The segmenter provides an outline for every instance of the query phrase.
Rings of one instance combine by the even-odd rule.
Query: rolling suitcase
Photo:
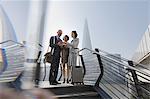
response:
[[[80,58],[78,56],[79,60],[79,62],[78,60],[79,64],[76,66],[72,66],[72,84],[76,83],[76,84],[80,83],[78,84],[83,84],[83,69],[81,65],[80,66]]]
[[[73,66],[72,69],[72,84],[77,83],[78,83],[82,84],[83,82],[83,78],[82,67],[80,66]]]

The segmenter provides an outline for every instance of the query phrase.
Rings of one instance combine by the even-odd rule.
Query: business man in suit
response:
[[[60,55],[62,43],[62,39],[61,41],[60,37],[62,34],[62,30],[58,30],[57,35],[56,36],[52,36],[50,39],[50,45],[53,56],[53,57],[50,70],[49,79],[49,83],[53,85],[56,85],[61,83],[58,83],[56,79],[57,79],[58,71],[60,60]]]

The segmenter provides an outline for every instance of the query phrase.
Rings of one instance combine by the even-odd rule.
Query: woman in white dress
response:
[[[69,53],[69,57],[68,60],[69,58],[68,62],[70,74],[71,74],[71,68],[72,66],[76,66],[77,60],[78,50],[79,38],[77,38],[78,35],[76,31],[72,31],[71,34],[71,35],[73,39],[70,44],[69,42],[68,45],[70,48]]]

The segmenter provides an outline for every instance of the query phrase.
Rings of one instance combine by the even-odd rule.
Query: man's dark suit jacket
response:
[[[54,48],[54,54],[53,52],[54,57],[60,57],[60,53],[61,49],[60,46],[57,45],[58,42],[63,40],[59,39],[58,40],[56,36],[52,36],[50,39],[50,46],[52,51]],[[54,39],[54,38],[55,38],[56,39]],[[55,43],[54,41],[55,40]]]

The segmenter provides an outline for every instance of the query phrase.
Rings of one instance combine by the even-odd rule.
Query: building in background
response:
[[[6,13],[2,6],[0,4],[0,42],[8,40],[12,40],[16,42],[17,41],[17,37],[14,29],[9,19],[9,18]]]
[[[136,65],[138,69],[143,71],[149,75],[149,71],[147,70],[150,69],[150,25],[149,25],[141,39],[139,44],[132,58],[133,61],[137,63],[137,65]],[[137,76],[140,81],[141,81],[140,84],[141,86],[142,84],[143,88],[141,88],[141,92],[139,93],[142,93],[143,97],[144,96],[146,97],[143,99],[149,99],[150,97],[145,94],[147,93],[144,88],[148,88],[149,90],[150,86],[150,81],[143,78],[140,76],[146,76],[137,72],[137,75],[139,76]],[[148,75],[147,79],[150,79],[150,78]],[[143,67],[145,68],[140,68]]]
[[[133,56],[132,60],[138,63],[139,63],[146,65],[149,69],[150,65],[150,25],[149,25],[141,40]]]
[[[92,43],[90,33],[89,31],[88,22],[86,18],[84,25],[83,35],[82,48],[87,48],[92,49],[92,44],[91,41]]]

